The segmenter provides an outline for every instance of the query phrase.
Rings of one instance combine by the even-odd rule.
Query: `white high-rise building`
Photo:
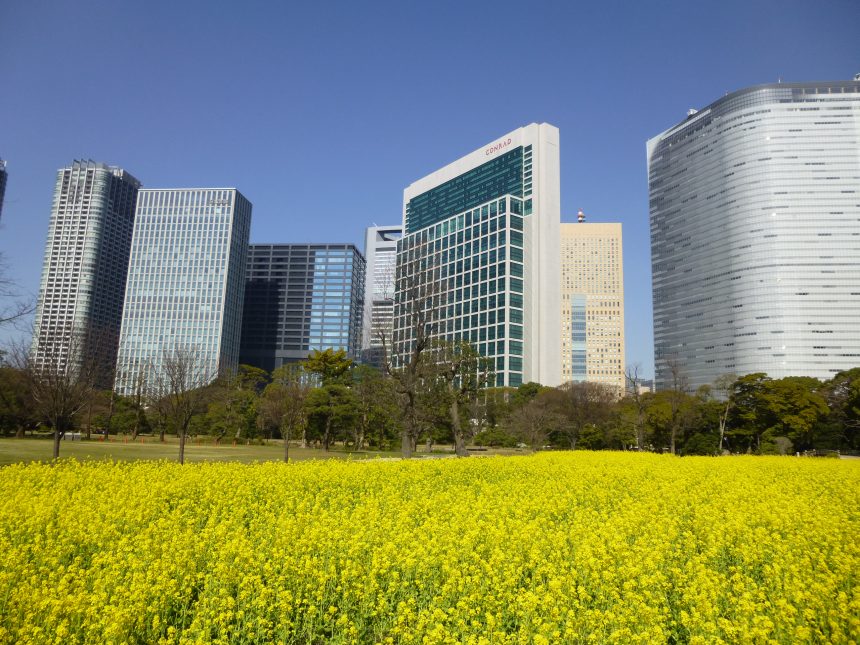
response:
[[[83,359],[96,362],[100,381],[109,386],[116,355],[123,305],[123,300],[135,212],[135,202],[141,183],[123,169],[91,161],[77,160],[69,166],[59,170],[54,194],[34,327],[32,358],[37,365],[50,365],[61,370]]]
[[[383,346],[383,334],[386,342],[390,346],[393,327],[395,279],[397,242],[402,236],[403,230],[402,225],[367,227],[366,232],[364,252],[366,263],[362,349],[363,360],[370,363],[379,364],[382,358]]]
[[[565,382],[593,382],[613,387],[621,396],[625,386],[624,303],[623,277],[622,228],[621,223],[586,223],[581,212],[579,223],[562,223],[560,229],[561,236],[562,377]]]
[[[656,388],[669,387],[673,368],[695,389],[727,373],[744,374],[763,372],[774,378],[807,376],[825,379],[860,363],[860,81],[839,81],[758,85],[730,93],[685,119],[647,142],[652,257]]]
[[[515,386],[531,381],[553,386],[561,384],[560,311],[560,182],[558,129],[551,125],[534,123],[507,134],[406,187],[403,208],[404,235],[398,244],[394,352],[402,360],[407,356],[414,340],[416,307],[424,307],[430,315],[426,326],[432,337],[454,342],[465,340],[494,362],[497,386]]]
[[[139,191],[121,329],[115,388],[121,394],[132,394],[142,378],[152,385],[164,376],[164,362],[178,353],[193,357],[188,380],[195,386],[204,385],[219,375],[235,371],[238,364],[246,265],[252,204],[234,188],[216,189],[153,189]]]

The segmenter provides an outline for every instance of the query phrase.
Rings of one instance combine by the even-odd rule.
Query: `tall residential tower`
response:
[[[35,317],[32,358],[39,365],[52,365],[62,369],[70,361],[90,360],[97,361],[102,380],[108,385],[115,360],[123,306],[123,298],[134,222],[135,202],[141,184],[124,169],[90,161],[77,161],[58,171],[43,265],[39,296]]]
[[[622,241],[622,227],[620,223],[586,223],[580,210],[579,223],[563,223],[560,228],[561,236],[562,377],[564,382],[593,382],[612,387],[621,395],[625,386],[624,303]]]
[[[193,386],[205,385],[219,375],[234,372],[238,364],[246,264],[252,204],[234,188],[198,189],[141,189],[138,199],[122,323],[115,389],[122,394],[132,394],[144,378],[151,385],[166,377],[165,367],[178,356],[193,359],[193,365],[187,366]]]
[[[827,379],[836,372],[860,365],[860,97],[860,81],[763,84],[729,93],[647,142],[652,259],[656,385],[667,388],[671,367],[676,367],[693,388],[711,382],[722,374],[764,372],[775,378],[793,375]]]
[[[544,123],[521,127],[408,186],[404,192],[404,236],[398,243],[394,352],[403,361],[414,343],[416,311],[426,311],[430,336],[452,342],[466,341],[494,362],[497,385],[514,386],[533,380],[552,387],[561,383],[560,318],[560,262],[559,239],[560,210],[559,129]]]
[[[284,364],[305,360],[313,349],[344,349],[352,359],[357,358],[361,345],[361,331],[365,282],[365,260],[353,244],[253,244],[248,254],[241,348],[241,362],[270,371]]]

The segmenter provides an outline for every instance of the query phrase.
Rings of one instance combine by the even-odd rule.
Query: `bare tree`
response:
[[[73,430],[76,418],[87,405],[94,393],[99,371],[95,357],[83,354],[81,350],[88,344],[84,334],[72,331],[40,349],[38,353],[20,345],[13,350],[13,362],[23,373],[32,397],[33,409],[37,417],[53,429],[53,460],[59,457],[60,442],[68,431]]]
[[[165,435],[170,423],[170,407],[168,404],[168,384],[166,379],[157,376],[153,367],[146,377],[143,384],[146,406],[154,421],[153,426],[158,429],[160,442],[165,443]]]
[[[289,462],[289,443],[296,433],[301,432],[303,448],[307,446],[307,423],[306,400],[311,387],[309,377],[300,364],[295,364],[286,364],[274,370],[272,375],[273,381],[265,389],[260,401],[260,414],[266,421],[275,425],[279,428],[284,444],[284,461]]]
[[[422,395],[433,381],[427,373],[428,361],[426,354],[435,330],[440,303],[436,288],[429,273],[421,270],[418,261],[399,261],[404,254],[398,254],[397,278],[399,285],[398,293],[399,299],[395,306],[395,316],[399,313],[406,318],[407,324],[400,332],[400,336],[388,338],[385,330],[380,330],[380,339],[383,349],[383,363],[386,374],[393,379],[396,391],[402,400],[403,420],[401,435],[401,450],[403,458],[411,458],[416,448],[418,438],[423,427],[421,404]]]
[[[377,262],[384,261],[382,265],[377,264],[374,275],[367,274],[366,280],[371,282],[364,295],[365,298],[370,297],[370,303],[366,302],[363,310],[362,341],[362,361],[382,370],[384,363],[386,337],[389,341],[393,325],[393,313],[395,305],[396,264],[383,259],[377,254]]]
[[[163,348],[160,368],[155,380],[160,381],[159,390],[164,393],[161,403],[179,438],[179,463],[184,464],[185,446],[189,424],[194,415],[201,411],[208,394],[206,388],[218,375],[211,371],[199,348],[192,346],[176,346],[171,349]]]
[[[559,432],[567,439],[570,449],[574,449],[586,426],[599,426],[604,423],[610,418],[613,405],[616,399],[616,390],[612,387],[601,383],[589,382],[570,382],[563,385],[556,391],[548,394],[559,397],[561,405],[559,406],[566,418],[566,422]]]
[[[147,360],[134,368],[128,373],[121,376],[125,390],[134,410],[135,418],[132,430],[132,441],[136,440],[144,423],[145,415],[145,410],[150,392],[150,377],[152,370],[152,362]]]
[[[642,380],[639,373],[640,366],[637,364],[627,367],[625,374],[628,387],[628,396],[632,400],[635,414],[635,421],[634,421],[637,450],[641,451],[645,449],[645,415],[646,403],[643,398],[641,390]]]
[[[723,454],[725,433],[728,418],[734,403],[731,394],[733,390],[733,385],[737,378],[736,374],[730,373],[722,375],[715,380],[714,387],[718,397],[722,400],[724,404],[719,416],[719,441],[717,454]]]
[[[677,357],[670,357],[666,362],[669,369],[671,384],[671,394],[670,399],[671,413],[670,436],[670,450],[672,454],[676,454],[676,444],[677,438],[681,431],[685,421],[684,406],[689,388],[689,382],[681,364]]]
[[[483,357],[465,340],[455,344],[445,343],[435,343],[431,356],[438,374],[444,384],[446,402],[455,444],[455,455],[462,457],[469,456],[465,445],[475,435],[470,418],[466,426],[462,423],[461,414],[463,407],[479,396],[480,391],[486,388],[493,378],[489,360]]]
[[[527,444],[534,450],[538,450],[546,441],[550,433],[556,431],[564,426],[566,418],[556,410],[549,397],[543,394],[539,394],[534,398],[515,410],[511,415],[509,421],[511,430],[522,442]]]
[[[8,277],[9,273],[8,264],[4,256],[0,253],[0,327],[10,324],[15,325],[24,321],[35,309],[34,299],[23,295],[18,285]]]

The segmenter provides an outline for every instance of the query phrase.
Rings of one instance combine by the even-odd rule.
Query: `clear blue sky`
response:
[[[560,128],[563,221],[583,208],[591,220],[623,222],[628,360],[653,373],[649,236],[645,140],[683,119],[689,107],[702,107],[730,91],[764,82],[843,79],[860,71],[859,0],[725,0],[719,3],[646,1],[508,2],[324,2],[110,1],[64,2],[0,0],[0,157],[8,160],[9,180],[0,231],[0,247],[16,280],[27,290],[37,293],[56,170],[76,158],[89,158],[124,167],[149,187],[236,186],[254,203],[252,242],[348,241],[362,245],[365,226],[399,222],[403,188],[416,179],[522,125],[546,120]]]

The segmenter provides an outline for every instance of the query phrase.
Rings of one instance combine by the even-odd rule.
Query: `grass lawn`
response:
[[[96,440],[65,440],[60,443],[60,458],[73,457],[79,460],[98,460],[109,459],[121,461],[154,460],[176,460],[178,456],[178,438],[168,437],[164,443],[159,442],[157,437],[143,436],[143,442],[125,442],[122,437],[112,436],[108,441]],[[281,461],[283,457],[283,443],[272,440],[268,445],[232,445],[232,441],[227,441],[216,447],[211,441],[201,444],[190,438],[186,445],[185,456],[186,462],[212,461],[234,461],[246,463],[261,461]],[[0,438],[0,466],[21,462],[50,461],[52,452],[52,441],[48,438],[35,437],[22,439]],[[375,451],[348,451],[339,446],[327,452],[321,449],[303,449],[291,443],[289,460],[325,459],[364,459],[382,457],[399,457],[399,453]]]

